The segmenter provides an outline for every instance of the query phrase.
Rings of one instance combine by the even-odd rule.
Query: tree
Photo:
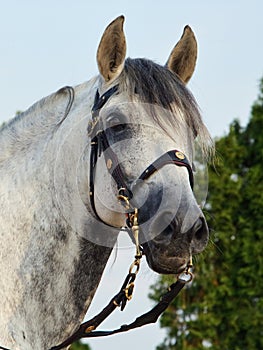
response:
[[[91,350],[90,346],[87,344],[85,344],[79,341],[78,341],[76,342],[75,342],[71,345],[70,350]]]
[[[167,338],[156,348],[160,350],[205,349],[257,350],[263,347],[263,299],[262,295],[263,285],[263,217],[262,213],[263,203],[263,78],[260,84],[260,92],[257,100],[252,106],[251,117],[247,126],[243,129],[237,120],[233,121],[228,134],[216,141],[217,156],[216,165],[209,168],[209,192],[206,208],[206,214],[209,226],[213,228],[210,243],[201,257],[196,257],[195,278],[190,288],[186,288],[161,318],[161,327],[167,328]],[[164,276],[159,279],[158,284],[152,287],[150,297],[156,301],[163,292],[163,287],[169,285],[171,281],[170,277]]]

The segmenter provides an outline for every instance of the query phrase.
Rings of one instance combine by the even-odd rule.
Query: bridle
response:
[[[131,200],[133,195],[125,180],[126,178],[117,157],[110,144],[107,135],[107,130],[103,130],[102,122],[100,118],[100,111],[107,102],[114,94],[118,93],[118,85],[115,85],[100,96],[97,89],[92,110],[92,118],[88,125],[88,134],[91,140],[89,189],[90,203],[94,216],[101,222],[109,226],[108,224],[101,219],[96,209],[94,193],[96,169],[96,165],[99,157],[103,154],[107,170],[116,183],[117,191],[117,199],[125,209],[127,217],[125,229],[133,239],[136,247],[135,259],[131,265],[129,271],[119,292],[115,295],[104,309],[92,319],[80,325],[79,329],[63,342],[57,346],[52,347],[50,350],[59,350],[82,338],[107,336],[127,331],[151,323],[155,323],[159,317],[166,309],[183,287],[193,279],[193,275],[190,270],[192,267],[192,257],[185,271],[177,276],[177,281],[170,286],[167,293],[163,295],[160,301],[153,309],[139,317],[135,321],[128,325],[123,325],[119,328],[111,331],[96,331],[95,329],[118,307],[124,309],[128,300],[132,298],[135,280],[138,273],[143,252],[139,242],[139,229],[138,216],[139,210],[131,205]],[[192,167],[184,154],[177,150],[172,150],[165,153],[148,166],[140,175],[137,180],[145,181],[153,174],[168,164],[186,167],[188,171],[190,185],[193,190],[194,183]]]
[[[107,90],[101,97],[97,89],[92,110],[92,118],[88,126],[88,134],[91,140],[90,163],[90,182],[89,189],[90,203],[94,216],[101,222],[109,226],[108,224],[101,219],[96,209],[94,194],[96,166],[99,157],[103,154],[107,170],[116,183],[117,191],[117,199],[125,209],[127,218],[125,229],[133,239],[136,247],[135,259],[131,265],[129,271],[119,292],[114,296],[106,307],[97,315],[92,319],[80,325],[79,329],[71,336],[59,345],[51,348],[50,350],[59,350],[82,338],[91,337],[107,336],[137,328],[147,324],[156,322],[159,317],[165,310],[186,284],[192,281],[193,275],[190,270],[192,267],[192,261],[191,257],[186,270],[177,276],[177,281],[170,286],[167,293],[162,296],[161,300],[153,309],[139,317],[135,321],[128,325],[123,325],[119,328],[111,331],[94,331],[117,307],[121,307],[121,312],[125,308],[127,301],[131,299],[133,292],[135,279],[140,267],[140,259],[142,258],[143,252],[139,242],[139,229],[138,216],[139,210],[131,205],[131,200],[133,195],[125,180],[126,178],[116,155],[111,146],[107,136],[107,130],[103,130],[103,126],[100,117],[100,111],[107,102],[114,94],[118,93],[118,84]],[[138,178],[136,182],[148,180],[147,179],[153,174],[168,164],[187,167],[190,185],[193,190],[194,182],[192,168],[188,160],[184,154],[177,150],[172,150],[165,153],[157,159],[144,170]]]
[[[162,296],[160,301],[153,309],[138,317],[132,323],[123,325],[117,329],[109,331],[96,331],[97,327],[118,307],[123,311],[128,301],[132,298],[135,280],[138,273],[143,252],[139,242],[139,227],[138,218],[139,210],[131,205],[131,201],[133,194],[126,183],[124,173],[118,161],[118,157],[112,148],[107,137],[107,132],[101,126],[101,122],[99,113],[101,109],[112,96],[118,92],[118,85],[115,85],[100,96],[97,90],[92,110],[92,118],[88,126],[88,134],[91,140],[90,163],[90,176],[89,191],[90,203],[94,216],[101,222],[109,226],[108,224],[101,219],[96,209],[94,194],[94,189],[97,159],[103,154],[108,171],[116,183],[117,189],[117,199],[125,209],[127,220],[125,229],[133,239],[136,247],[135,259],[131,265],[129,271],[119,292],[113,297],[105,308],[93,318],[81,324],[75,332],[59,345],[53,347],[48,350],[59,350],[69,346],[74,342],[83,338],[107,336],[137,328],[147,324],[154,323],[158,320],[159,316],[163,313],[185,285],[193,280],[193,275],[191,271],[192,265],[192,257],[185,270],[177,276],[177,280],[168,288],[168,292]],[[193,189],[194,184],[192,168],[188,160],[184,154],[177,150],[170,150],[162,155],[146,168],[137,179],[144,181],[167,164],[173,164],[179,166],[183,166],[187,168],[191,187]],[[6,348],[0,346],[1,350],[11,350]]]
[[[90,164],[90,183],[89,187],[90,203],[93,213],[97,219],[107,225],[100,217],[97,212],[95,204],[94,188],[97,159],[103,154],[106,166],[109,173],[115,181],[117,188],[117,198],[127,211],[131,208],[129,204],[133,195],[125,180],[125,176],[116,154],[113,150],[109,142],[107,135],[107,130],[104,130],[100,116],[100,111],[112,96],[118,92],[118,85],[116,85],[107,90],[101,97],[97,89],[92,110],[92,118],[88,126],[88,134],[91,139]],[[165,153],[146,168],[141,174],[135,182],[145,181],[153,174],[159,170],[164,166],[168,164],[174,164],[178,166],[182,166],[187,168],[189,177],[189,180],[192,190],[194,185],[194,181],[192,168],[187,158],[181,151],[176,150],[172,150]],[[128,219],[129,221],[129,215],[127,212]]]

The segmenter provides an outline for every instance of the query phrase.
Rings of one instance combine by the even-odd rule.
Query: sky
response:
[[[198,43],[198,59],[195,73],[188,85],[199,103],[204,120],[213,137],[224,136],[233,118],[238,118],[243,126],[248,122],[251,106],[257,97],[259,81],[263,74],[263,23],[262,19],[263,5],[262,0],[228,0],[214,1],[208,0],[168,1],[130,0],[126,1],[52,0],[39,1],[29,0],[0,0],[0,97],[0,122],[9,120],[19,110],[25,110],[36,101],[66,85],[73,86],[88,80],[98,74],[96,62],[96,52],[99,41],[105,28],[113,19],[121,14],[125,15],[125,30],[128,48],[128,57],[146,57],[160,63],[165,63],[173,47],[179,39],[186,24],[190,25],[195,33]],[[123,249],[117,251],[117,259],[113,264],[114,256],[110,260],[89,313],[91,317],[102,308],[119,288],[131,262],[133,254],[131,248]],[[165,332],[156,325],[105,339],[93,339],[89,342],[93,350],[116,350],[124,347],[128,350],[138,347],[138,341],[142,349],[152,350],[163,340]],[[154,283],[158,276],[149,270],[145,261],[136,286],[134,299],[129,303],[127,312],[118,313],[105,323],[105,328],[111,328],[120,324],[131,321],[140,313],[147,311],[152,304],[147,297],[149,285]],[[128,241],[121,246],[131,246]]]

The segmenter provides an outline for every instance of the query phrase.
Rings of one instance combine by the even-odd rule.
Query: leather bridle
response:
[[[136,248],[135,259],[131,265],[129,271],[119,292],[113,297],[105,308],[93,318],[83,323],[73,334],[60,344],[48,350],[60,350],[67,347],[74,342],[82,338],[107,336],[131,330],[147,324],[154,323],[158,320],[159,316],[163,313],[185,285],[193,280],[193,275],[191,271],[192,265],[192,257],[185,270],[177,276],[177,280],[168,288],[168,292],[162,296],[158,304],[149,311],[142,315],[136,318],[134,322],[124,325],[117,329],[109,331],[96,331],[96,329],[117,307],[121,307],[121,312],[125,308],[126,304],[132,297],[135,279],[138,273],[143,252],[139,242],[139,234],[138,209],[133,207],[130,202],[132,198],[132,193],[126,183],[124,173],[118,161],[118,157],[113,150],[107,138],[107,130],[103,130],[99,114],[100,110],[113,95],[118,92],[118,84],[106,91],[101,97],[97,90],[92,111],[92,119],[89,123],[88,128],[88,134],[91,139],[90,164],[90,182],[89,187],[90,204],[95,217],[100,221],[109,226],[108,224],[101,219],[96,210],[94,194],[94,188],[97,160],[103,154],[108,171],[116,183],[117,189],[117,198],[124,207],[127,215],[127,226],[125,229],[133,238]],[[177,150],[170,150],[158,158],[143,171],[137,180],[145,181],[153,174],[167,164],[173,164],[179,166],[187,167],[191,188],[193,189],[194,184],[192,168],[188,160],[184,154]],[[11,350],[6,348],[0,346],[0,349],[7,350]]]
[[[97,89],[92,110],[92,118],[88,126],[88,134],[91,139],[90,164],[90,177],[89,175],[90,187],[89,191],[90,199],[90,204],[95,217],[100,221],[107,225],[100,217],[97,212],[95,204],[94,192],[94,188],[97,160],[103,153],[106,166],[109,173],[115,181],[117,188],[117,198],[126,209],[129,209],[127,204],[129,203],[133,195],[125,180],[126,178],[117,157],[110,144],[107,135],[107,129],[103,131],[103,126],[100,117],[100,110],[108,101],[112,96],[118,92],[118,85],[116,85],[107,90],[101,97]],[[181,151],[175,150],[171,150],[162,155],[145,169],[134,183],[140,182],[138,180],[145,181],[153,174],[167,164],[174,164],[174,165],[186,167],[188,171],[190,185],[193,190],[194,183],[193,172],[190,163],[186,157]]]
[[[118,306],[123,310],[126,305],[127,301],[131,299],[134,287],[134,281],[139,270],[140,262],[143,253],[139,241],[138,209],[133,207],[130,202],[133,195],[125,180],[125,176],[116,154],[113,150],[107,137],[107,130],[103,130],[102,122],[100,119],[100,110],[114,94],[118,93],[118,85],[115,85],[100,96],[97,90],[92,110],[92,118],[88,126],[88,134],[91,139],[90,164],[90,204],[95,217],[106,225],[110,226],[101,219],[96,209],[94,194],[94,187],[97,161],[100,156],[104,154],[105,163],[109,173],[115,181],[117,188],[117,198],[124,207],[127,215],[127,227],[125,228],[132,237],[136,247],[135,259],[131,266],[122,286],[119,292],[115,295],[104,309],[92,319],[80,325],[79,329],[62,343],[59,345],[51,348],[50,350],[59,350],[82,338],[107,336],[127,331],[151,323],[155,323],[159,317],[166,309],[172,301],[186,284],[192,281],[193,275],[190,270],[192,267],[192,260],[191,256],[187,267],[182,273],[177,276],[177,281],[170,286],[167,293],[163,295],[160,301],[153,309],[139,317],[132,323],[111,331],[97,331],[95,330]],[[140,175],[137,180],[145,181],[153,174],[167,164],[171,164],[186,167],[188,171],[190,185],[193,190],[194,182],[192,168],[188,160],[184,154],[177,150],[172,150],[165,153],[148,166]]]

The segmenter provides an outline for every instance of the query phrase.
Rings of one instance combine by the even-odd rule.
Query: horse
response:
[[[213,147],[208,130],[202,120],[197,103],[186,85],[195,70],[197,54],[197,43],[193,32],[188,25],[163,66],[144,58],[134,59],[126,58],[126,41],[123,28],[124,16],[118,16],[104,31],[97,50],[98,76],[73,88],[67,86],[44,98],[6,124],[0,131],[0,228],[1,279],[0,298],[0,345],[13,350],[42,350],[62,341],[75,331],[84,317],[100,282],[103,271],[119,234],[131,216],[131,209],[136,207],[139,229],[138,240],[150,268],[161,274],[177,274],[184,270],[192,256],[201,252],[206,247],[209,237],[208,225],[193,192],[193,173],[194,143],[198,140],[206,157]]]

